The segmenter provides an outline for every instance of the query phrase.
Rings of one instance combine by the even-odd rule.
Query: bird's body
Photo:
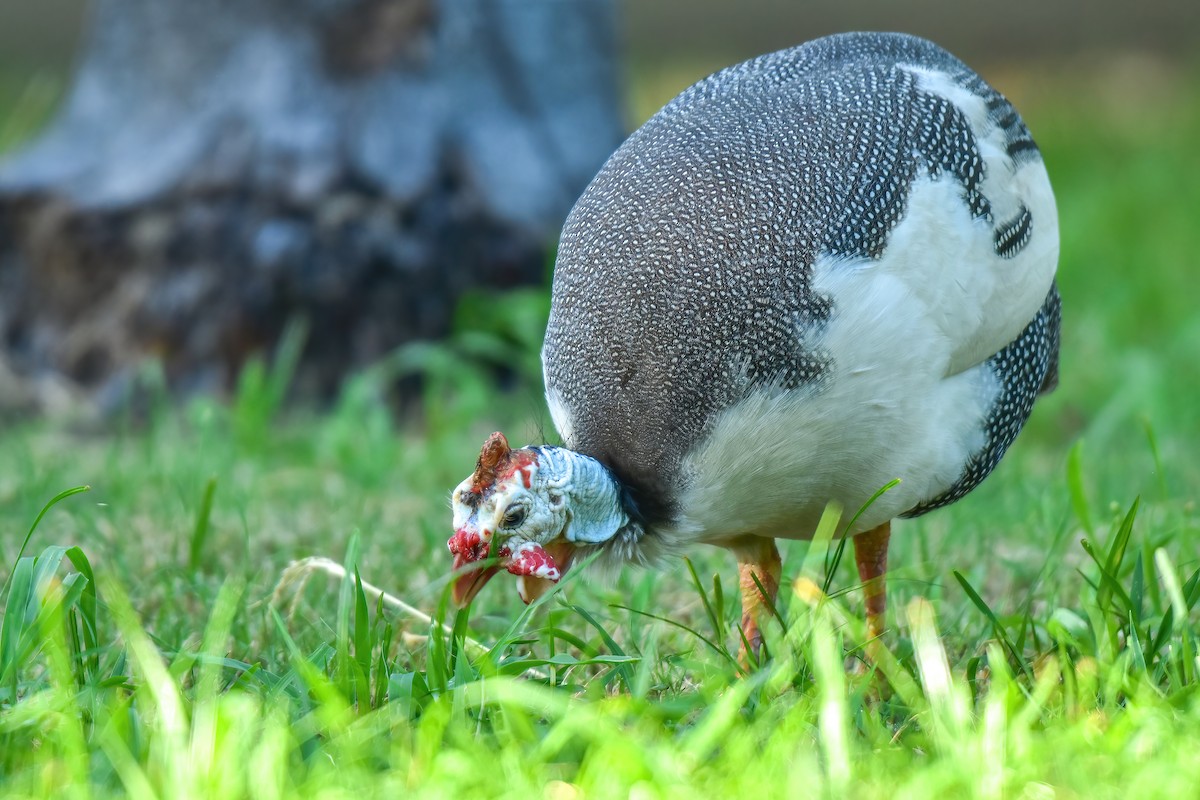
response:
[[[988,475],[1025,422],[1036,396],[1057,380],[1059,299],[1053,282],[1059,247],[1054,199],[1039,152],[1014,108],[964,64],[930,42],[898,34],[844,34],[764,56],[715,74],[682,93],[626,141],[579,199],[564,228],[554,277],[553,304],[543,353],[548,403],[566,448],[607,467],[628,521],[609,547],[625,559],[657,560],[697,541],[730,546],[746,566],[777,559],[771,539],[809,537],[830,501],[854,512],[893,478],[901,481],[862,513],[849,535],[882,530],[895,517],[922,513],[958,499]],[[569,526],[553,534],[570,541]]]

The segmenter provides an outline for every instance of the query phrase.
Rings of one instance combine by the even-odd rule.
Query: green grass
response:
[[[843,668],[864,646],[860,593],[846,558],[833,572],[830,541],[788,545],[779,623],[766,629],[771,661],[745,679],[733,667],[738,606],[731,561],[714,549],[659,574],[629,570],[610,583],[580,572],[528,611],[502,576],[480,596],[469,620],[446,609],[448,490],[469,471],[485,434],[500,426],[515,440],[538,440],[549,428],[536,387],[536,345],[546,301],[540,292],[470,303],[450,343],[409,348],[348,384],[340,402],[325,415],[279,410],[293,349],[247,371],[232,403],[199,398],[176,410],[159,401],[143,424],[116,419],[101,427],[52,421],[7,426],[0,436],[0,784],[4,796],[444,797],[466,792],[527,798],[740,796],[1053,797],[1191,797],[1200,778],[1200,711],[1195,608],[1199,595],[1200,314],[1195,287],[1200,209],[1200,81],[1169,73],[1149,91],[1114,99],[1086,78],[1036,89],[1018,74],[1011,84],[1046,154],[1061,207],[1065,322],[1061,380],[995,475],[970,498],[895,529],[887,652],[882,667],[896,691],[873,703],[868,682]],[[391,377],[416,371],[429,377],[423,418],[397,423],[384,389]],[[275,590],[289,562],[316,554],[347,564],[350,580],[315,574]],[[433,625],[378,605],[357,575],[433,616]],[[496,362],[517,363],[523,380],[505,394],[491,389]],[[91,489],[62,498],[35,521],[52,497],[84,484]]]

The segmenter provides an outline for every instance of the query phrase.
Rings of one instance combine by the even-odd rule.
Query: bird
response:
[[[499,571],[510,572],[527,604],[541,595],[586,554],[611,564],[662,565],[699,543],[726,547],[737,559],[742,597],[742,660],[757,658],[782,575],[777,540],[810,540],[827,505],[862,511],[841,534],[851,538],[864,594],[867,636],[877,642],[886,632],[886,569],[892,520],[925,514],[961,499],[993,471],[1027,420],[1036,399],[1057,385],[1061,307],[1056,281],[1059,239],[1055,199],[1040,150],[1014,106],[965,63],[930,41],[907,34],[862,32],[827,36],[724,69],[686,89],[641,126],[609,158],[569,212],[558,247],[542,358],[547,406],[563,444],[512,447],[500,432],[487,437],[471,475],[452,491],[453,599],[462,607]]]

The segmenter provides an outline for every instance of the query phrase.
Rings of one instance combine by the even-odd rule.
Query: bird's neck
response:
[[[599,461],[589,456],[563,447],[548,446],[538,448],[540,468],[545,469],[547,478],[553,486],[562,492],[570,515],[566,536],[569,541],[589,545],[602,545],[621,542],[632,544],[643,536],[644,528],[628,504],[628,495],[615,475]]]

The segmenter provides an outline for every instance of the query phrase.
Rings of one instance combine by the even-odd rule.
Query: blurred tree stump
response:
[[[617,83],[615,11],[608,0],[93,0],[88,41],[73,85],[55,120],[39,139],[0,164],[0,375],[53,373],[105,404],[117,402],[146,356],[161,358],[171,387],[184,392],[226,388],[248,355],[270,348],[292,316],[304,316],[310,325],[297,386],[311,395],[328,395],[346,370],[378,358],[401,342],[446,334],[454,303],[467,288],[512,286],[544,279],[550,247],[571,204],[622,136]]]

